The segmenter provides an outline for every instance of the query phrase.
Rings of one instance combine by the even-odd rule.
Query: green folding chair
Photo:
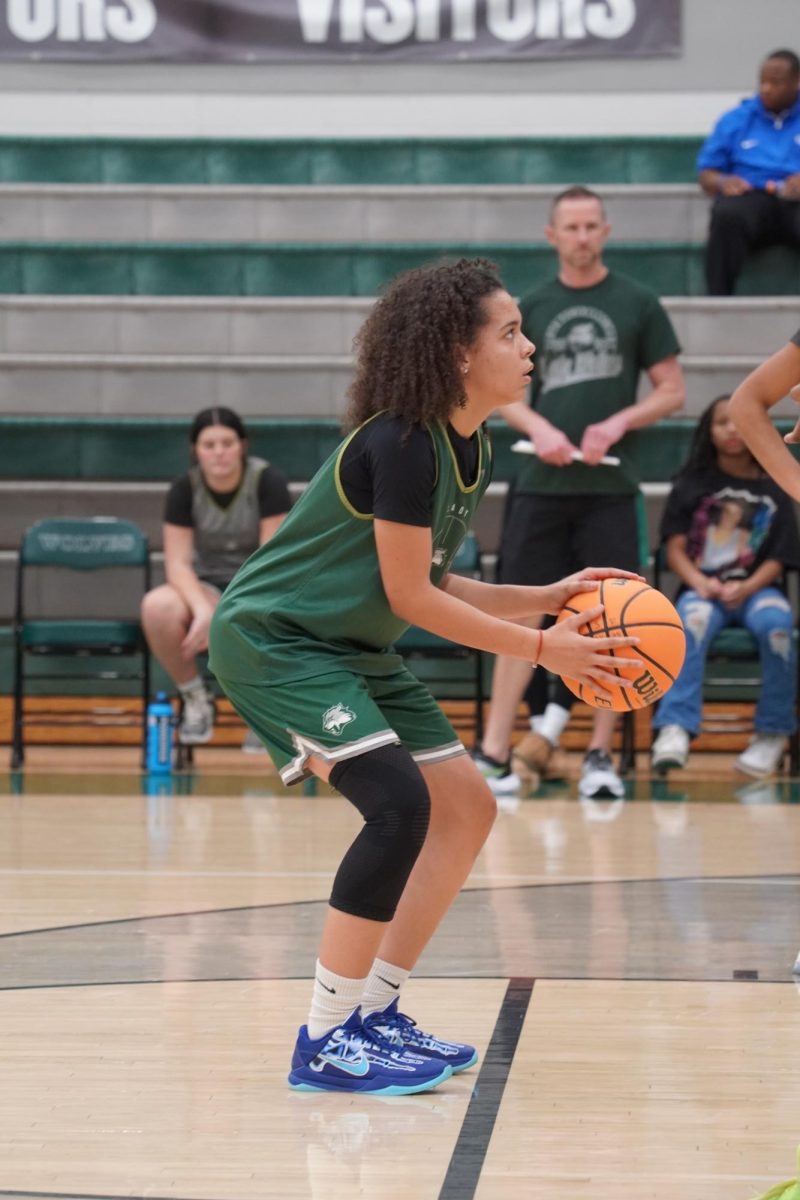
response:
[[[56,518],[38,521],[23,536],[18,554],[14,630],[15,652],[13,727],[11,765],[15,770],[24,764],[26,730],[33,726],[140,726],[143,764],[150,680],[149,651],[139,621],[139,605],[150,584],[150,558],[147,540],[135,523],[114,518],[99,517],[86,519]],[[116,687],[115,681],[135,681],[141,701],[141,716],[97,706],[87,709],[66,702],[47,708],[47,698],[74,690],[75,682],[93,678]],[[34,691],[40,701],[35,710],[25,702]]]

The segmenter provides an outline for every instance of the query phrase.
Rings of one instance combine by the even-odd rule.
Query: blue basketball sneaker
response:
[[[306,1025],[300,1028],[288,1080],[291,1087],[299,1091],[329,1091],[403,1095],[430,1090],[451,1076],[451,1068],[442,1061],[408,1052],[375,1030],[367,1030],[362,1023],[358,1007],[344,1024],[331,1029],[318,1040],[309,1039]]]
[[[370,1013],[364,1020],[364,1026],[370,1035],[379,1034],[407,1052],[427,1057],[431,1061],[448,1064],[454,1075],[473,1066],[478,1062],[478,1053],[472,1045],[446,1041],[420,1030],[414,1020],[398,1011],[398,998],[394,998],[385,1010]]]

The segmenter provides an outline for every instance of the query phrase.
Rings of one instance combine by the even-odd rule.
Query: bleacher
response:
[[[683,344],[688,398],[683,417],[640,434],[649,528],[655,531],[667,481],[685,454],[694,419],[714,395],[733,389],[743,376],[797,330],[800,257],[784,249],[754,255],[740,281],[740,296],[723,300],[704,297],[702,261],[708,207],[693,178],[698,138],[613,138],[252,141],[0,138],[0,654],[0,690],[8,691],[8,640],[1,637],[11,618],[14,554],[22,532],[37,516],[102,513],[132,517],[148,534],[158,557],[163,497],[168,481],[186,467],[188,418],[201,407],[220,402],[239,410],[253,429],[252,449],[286,469],[297,493],[335,443],[352,368],[351,341],[377,291],[394,273],[446,253],[488,256],[497,262],[510,289],[520,294],[554,272],[555,258],[542,236],[553,194],[571,182],[588,182],[602,194],[613,228],[605,260],[661,293]],[[515,469],[511,431],[498,422],[496,478],[475,529],[488,557],[496,550],[505,488]],[[776,412],[789,422],[794,409],[788,400]]]

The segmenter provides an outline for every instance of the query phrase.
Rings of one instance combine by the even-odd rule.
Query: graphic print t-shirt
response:
[[[586,426],[597,423],[636,402],[640,374],[681,350],[674,329],[655,293],[614,271],[592,288],[570,288],[555,279],[520,300],[523,331],[536,345],[530,402],[537,411],[579,446]],[[621,459],[620,467],[590,467],[579,463],[557,468],[532,457],[522,465],[517,483],[518,491],[539,494],[635,494],[639,483],[636,449],[637,433],[629,433],[608,451]]]
[[[792,500],[767,477],[749,480],[728,475],[715,469],[677,479],[668,499],[661,523],[662,540],[678,534],[687,536],[687,555],[704,574],[716,577],[723,581],[748,578],[764,560],[776,560],[788,567],[800,565],[800,543]]]

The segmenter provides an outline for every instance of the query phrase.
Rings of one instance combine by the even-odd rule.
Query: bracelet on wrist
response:
[[[536,652],[531,665],[534,667],[539,663],[543,644],[543,631],[540,627],[536,632],[538,633],[538,640]]]

